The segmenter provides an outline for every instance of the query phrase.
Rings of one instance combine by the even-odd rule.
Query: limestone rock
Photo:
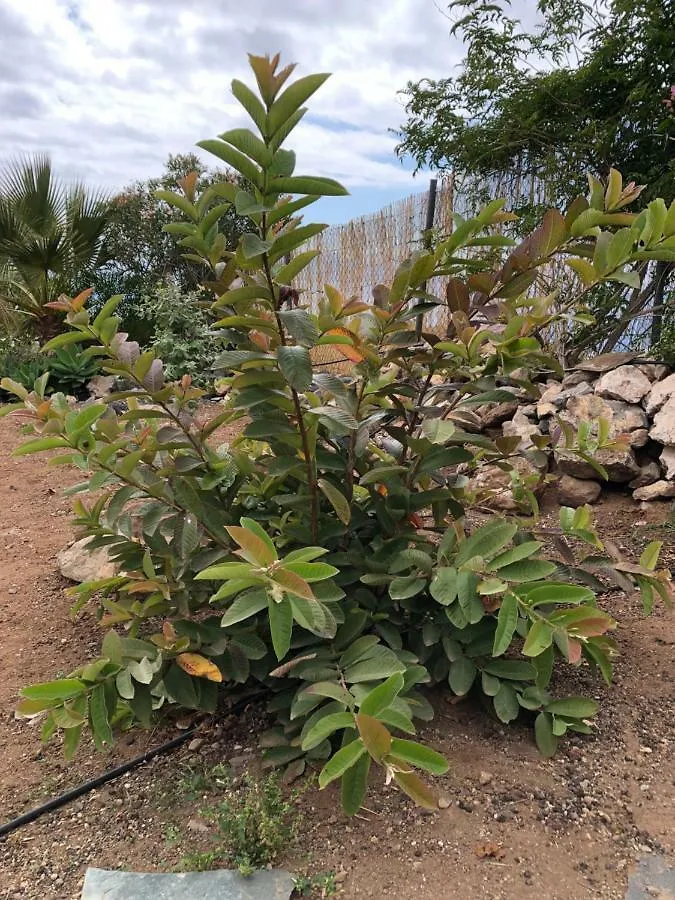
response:
[[[573,386],[565,389],[553,400],[554,406],[558,409],[562,409],[566,407],[571,399],[593,393],[593,389],[591,385],[588,381],[583,381]]]
[[[583,361],[576,366],[575,369],[581,371],[601,374],[629,363],[636,359],[639,354],[632,352],[613,352],[600,355],[592,359]]]
[[[633,493],[634,499],[639,500],[646,501],[675,498],[675,482],[663,480],[659,480],[649,485],[636,489]]]
[[[642,434],[634,436],[630,433],[649,428],[647,416],[642,408],[615,400],[608,400],[594,393],[575,397],[568,402],[566,409],[560,413],[560,419],[567,422],[577,429],[581,421],[596,421],[602,418],[607,420],[609,427],[609,439],[613,440],[622,435],[628,435],[628,442],[633,444],[633,440],[642,441],[644,436]]]
[[[599,497],[601,493],[601,485],[596,481],[579,479],[565,474],[558,483],[557,490],[559,501],[562,505],[576,507],[594,503]]]
[[[62,576],[74,582],[82,582],[113,577],[118,573],[118,566],[112,562],[105,547],[92,550],[88,550],[86,546],[92,538],[86,537],[77,541],[69,547],[62,549],[57,555],[57,563]]]
[[[660,456],[660,463],[666,479],[671,480],[675,480],[675,446],[666,446],[663,450]]]
[[[601,376],[595,384],[595,392],[601,396],[622,401],[633,404],[639,403],[645,395],[651,391],[651,383],[645,374],[634,366],[624,365],[610,371]]]
[[[647,413],[651,415],[657,412],[669,400],[675,395],[675,373],[660,381],[654,384],[648,397],[647,397],[644,405]]]
[[[555,414],[556,410],[554,403],[555,399],[561,394],[563,387],[557,383],[550,383],[543,392],[536,406],[537,417],[542,418]]]
[[[491,494],[483,500],[483,504],[492,508],[507,511],[517,510],[519,506],[512,496],[511,487],[511,477],[509,472],[504,471],[495,465],[488,465],[481,468],[471,479],[469,487],[474,490]],[[516,457],[511,462],[522,478],[536,476],[541,479],[542,473],[528,460],[522,457]],[[541,482],[534,487],[535,494],[544,486]]]
[[[675,392],[661,408],[659,412],[654,416],[652,428],[649,432],[649,436],[656,441],[665,445],[670,446],[675,445]]]
[[[481,424],[483,428],[488,428],[500,425],[505,421],[511,418],[518,410],[518,403],[514,401],[512,402],[504,402],[488,408],[481,416]]]
[[[654,363],[640,363],[635,366],[652,382],[657,382],[663,380],[671,372],[670,367],[664,364]]]
[[[220,869],[202,872],[160,873],[139,873],[87,868],[82,893],[82,900],[150,900],[182,900],[189,897],[198,897],[202,900],[288,900],[293,892],[294,880],[290,874],[282,870],[262,869],[245,878],[236,870]]]
[[[116,376],[112,375],[107,376],[101,375],[96,375],[86,384],[91,398],[96,399],[104,399],[114,391],[117,380]]]
[[[594,454],[594,460],[605,468],[610,482],[615,483],[627,483],[640,474],[640,468],[633,451],[630,448],[626,450],[601,450]],[[571,452],[562,449],[555,452],[556,467],[558,472],[580,479],[601,479],[599,473],[588,463]]]
[[[640,466],[640,472],[629,484],[630,489],[637,489],[652,484],[660,479],[661,473],[658,463],[654,460],[650,460]]]
[[[504,422],[502,429],[504,436],[516,436],[520,438],[520,444],[517,450],[525,450],[533,447],[532,437],[541,433],[536,425],[534,424],[519,410],[511,421]]]
[[[582,371],[572,371],[563,377],[562,386],[564,388],[568,388],[588,381],[588,374]]]

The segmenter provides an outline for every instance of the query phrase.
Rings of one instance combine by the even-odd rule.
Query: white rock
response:
[[[634,404],[638,404],[651,389],[651,382],[645,374],[635,367],[625,364],[602,375],[595,384],[595,392],[601,396]]]
[[[645,408],[648,414],[653,414],[659,410],[675,393],[675,373],[660,381],[654,384],[649,395],[646,399],[645,404]]]
[[[640,434],[632,434],[649,427],[647,416],[642,408],[636,405],[627,404],[620,401],[605,399],[597,394],[593,393],[575,397],[568,402],[566,409],[560,413],[561,420],[568,422],[577,430],[581,421],[593,422],[602,418],[607,420],[609,428],[609,440],[615,440],[621,435],[628,435],[628,442],[632,445],[634,440],[642,441],[644,436]]]
[[[675,445],[675,394],[673,394],[655,415],[653,421],[653,425],[649,433],[650,437],[658,442],[668,446]]]
[[[511,421],[504,422],[502,429],[504,436],[516,436],[520,438],[520,443],[517,449],[521,451],[533,447],[532,437],[536,435],[540,436],[541,433],[536,425],[534,424],[519,410]]]
[[[629,448],[625,450],[611,450],[607,449],[598,451],[593,455],[593,459],[605,468],[610,482],[615,483],[627,483],[640,474],[640,469],[633,450]],[[562,449],[555,452],[555,459],[557,471],[563,474],[579,479],[601,479],[599,473],[587,462],[572,452]]]
[[[106,547],[88,550],[86,546],[92,538],[86,537],[77,541],[69,547],[63,549],[57,555],[57,563],[62,576],[74,582],[82,582],[113,577],[118,573],[118,566],[111,561]]]
[[[667,365],[656,363],[642,363],[635,366],[648,377],[651,382],[656,382],[665,379],[671,370]]]
[[[562,505],[576,507],[594,503],[599,498],[601,491],[601,485],[596,481],[579,479],[565,474],[560,480],[557,487],[558,499]]]
[[[87,384],[87,388],[92,399],[103,399],[113,392],[117,379],[114,375],[107,376],[101,375],[96,375]]]
[[[648,501],[659,499],[669,499],[675,497],[675,482],[669,481],[661,480],[649,485],[636,489],[633,493],[633,498],[637,500]]]
[[[675,480],[675,446],[665,446],[660,456],[661,467],[667,480]]]

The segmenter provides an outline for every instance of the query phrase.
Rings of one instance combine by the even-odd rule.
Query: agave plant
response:
[[[55,177],[48,157],[42,155],[12,162],[0,174],[0,318],[16,319],[16,314],[31,317],[37,336],[47,337],[54,331],[56,319],[47,304],[57,299],[61,293],[71,293],[78,280],[91,271],[102,261],[102,247],[110,216],[110,201],[103,192],[89,192],[82,184],[66,185]]]

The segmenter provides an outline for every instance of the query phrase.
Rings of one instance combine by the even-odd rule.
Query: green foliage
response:
[[[153,332],[150,341],[154,353],[163,360],[166,379],[175,380],[189,374],[194,384],[204,388],[212,381],[209,377],[215,355],[223,346],[222,332],[213,332],[204,305],[197,292],[183,294],[175,283],[156,287],[154,293],[143,298],[139,308],[139,316],[152,324]]]
[[[274,863],[282,851],[290,849],[295,841],[298,819],[294,795],[286,797],[276,775],[270,774],[260,780],[246,773],[237,786],[229,785],[224,798],[217,807],[202,809],[202,815],[217,826],[217,833],[214,847],[208,851],[191,854],[183,858],[183,868],[201,870],[211,869],[220,864],[235,866],[245,876]]]
[[[99,366],[96,359],[82,354],[81,348],[71,345],[58,348],[47,358],[47,368],[50,373],[49,386],[50,392],[60,392],[80,398],[87,396],[86,385],[99,371]]]
[[[179,295],[187,295],[198,290],[206,271],[199,261],[184,259],[174,237],[166,228],[182,227],[184,212],[167,203],[157,192],[174,190],[182,184],[205,201],[216,216],[216,227],[229,248],[235,246],[239,235],[245,228],[245,219],[239,216],[231,204],[223,204],[217,194],[208,189],[224,182],[236,183],[236,177],[221,169],[209,170],[195,153],[169,155],[162,174],[157,177],[129,185],[112,202],[110,222],[102,252],[103,264],[94,272],[90,283],[97,299],[119,294],[124,298],[117,313],[122,317],[124,330],[143,345],[151,339],[154,319],[148,312],[147,305],[160,303],[157,286],[164,283],[175,286]]]
[[[550,298],[530,291],[539,267],[561,254],[589,286],[627,278],[637,262],[673,253],[675,209],[656,200],[637,217],[621,209],[638,194],[614,172],[607,187],[592,180],[590,199],[578,198],[564,217],[553,209],[520,245],[494,238],[509,216],[498,199],[469,221],[457,218],[453,234],[405,261],[390,284],[386,309],[347,299],[329,284],[317,311],[284,308],[289,251],[296,271],[309,259],[300,248],[321,226],[301,226],[294,213],[320,196],[343,191],[330,179],[294,176],[295,154],[282,146],[324,76],[300,79],[282,91],[293,67],[278,71],[278,58],[250,57],[261,98],[236,81],[232,88],[256,123],[259,132],[231,131],[204,145],[247,177],[247,192],[226,180],[216,192],[250,219],[236,249],[228,249],[207,204],[194,203],[189,193],[162,196],[186,215],[180,244],[209,267],[214,314],[232,346],[215,360],[226,390],[221,414],[199,426],[192,410],[202,393],[188,377],[169,383],[161,360],[118,331],[115,296],[93,318],[82,295],[61,305],[73,330],[46,347],[86,340],[106,371],[125,379],[128,410],[120,415],[106,402],[72,410],[59,393],[45,403],[42,382],[31,392],[5,379],[34,432],[18,454],[58,450],[54,463],[73,463],[88,475],[72,492],[92,496],[75,502],[76,524],[120,564],[120,575],[74,587],[75,611],[95,597],[106,633],[100,657],[60,680],[24,688],[19,715],[43,717],[45,740],[61,729],[66,753],[72,753],[86,724],[99,745],[108,745],[116,728],[137,721],[148,727],[169,706],[215,711],[221,683],[230,692],[250,682],[265,686],[275,726],[261,738],[266,766],[286,766],[289,778],[316,766],[321,788],[340,780],[343,807],[352,815],[361,807],[373,766],[417,803],[432,808],[437,800],[419,773],[441,775],[449,765],[439,753],[414,740],[417,725],[434,717],[422,686],[445,683],[454,694],[482,693],[502,721],[530,717],[542,752],[549,754],[566,731],[587,733],[597,706],[592,700],[554,696],[550,682],[556,665],[592,665],[609,683],[616,646],[608,634],[617,623],[597,606],[595,594],[609,584],[631,591],[639,585],[647,608],[672,596],[668,572],[657,570],[658,547],[648,549],[638,565],[612,556],[593,529],[590,509],[562,509],[559,529],[541,531],[535,492],[540,476],[517,478],[514,439],[491,440],[479,434],[477,408],[513,398],[505,388],[539,396],[533,379],[557,370],[536,337],[552,319]],[[489,464],[512,473],[520,512],[510,516],[485,516],[489,494],[468,478]],[[601,422],[575,435],[561,426],[524,454],[538,471],[547,463],[543,451],[561,441],[585,459],[608,442]],[[313,370],[311,349],[330,344],[345,356],[343,376]],[[447,304],[452,320],[445,341],[423,327],[417,340],[415,319]],[[227,447],[215,447],[209,438],[220,424],[242,429]],[[425,286],[434,274],[448,279],[445,297],[430,295]],[[487,324],[480,328],[469,322],[478,308]]]
[[[335,873],[331,871],[317,873],[310,875],[299,875],[294,877],[294,889],[297,896],[304,897],[324,898],[333,896],[337,894],[338,888]]]
[[[65,186],[54,177],[50,160],[43,155],[8,164],[0,175],[0,306],[31,318],[38,335],[45,337],[53,333],[54,323],[48,304],[58,298],[61,293],[71,294],[79,289],[81,280],[88,278],[102,260],[102,246],[110,216],[110,202],[105,194],[87,192],[82,185]]]

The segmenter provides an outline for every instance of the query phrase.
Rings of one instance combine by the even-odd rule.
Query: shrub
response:
[[[83,354],[100,357],[105,370],[129,380],[128,410],[119,416],[105,402],[72,411],[59,393],[45,403],[41,383],[32,393],[6,380],[35,435],[15,452],[59,451],[54,462],[74,464],[91,474],[76,490],[93,493],[91,502],[75,501],[77,526],[122,565],[119,575],[73,588],[77,608],[97,596],[105,634],[101,656],[64,679],[24,688],[19,714],[44,717],[43,738],[62,730],[66,754],[72,754],[87,723],[98,746],[111,743],[115,726],[151,722],[168,706],[215,711],[221,683],[231,690],[252,681],[266,686],[277,725],[263,737],[266,762],[300,774],[308,763],[321,766],[320,787],[341,778],[343,806],[351,814],[362,804],[372,761],[418,803],[433,807],[435,797],[416,772],[445,773],[448,764],[437,752],[414,741],[415,723],[434,714],[420,686],[445,682],[455,694],[482,693],[503,723],[530,716],[541,752],[551,754],[566,731],[588,733],[598,704],[589,698],[555,696],[550,683],[556,665],[591,665],[609,682],[616,648],[609,634],[616,624],[595,602],[606,580],[627,590],[640,587],[646,609],[672,595],[668,573],[656,570],[660,543],[649,544],[638,565],[614,558],[593,530],[590,508],[562,509],[559,530],[540,528],[534,491],[546,464],[545,446],[561,441],[585,458],[606,444],[606,428],[554,429],[525,454],[535,474],[520,479],[514,438],[491,440],[477,433],[477,408],[512,399],[514,390],[536,396],[533,380],[558,368],[543,352],[536,335],[551,321],[550,298],[536,295],[537,268],[555,255],[563,255],[589,286],[610,279],[631,282],[630,263],[667,253],[675,235],[675,207],[655,201],[637,217],[622,210],[640,191],[613,172],[606,189],[592,180],[590,199],[578,198],[564,217],[554,209],[518,247],[500,233],[505,202],[493,201],[472,220],[457,219],[454,233],[404,262],[388,289],[385,309],[345,298],[330,285],[317,311],[283,308],[286,287],[316,253],[301,246],[325,226],[300,223],[293,215],[320,196],[345,193],[330,179],[294,175],[295,154],[282,146],[326,75],[307,76],[282,89],[293,67],[278,71],[278,59],[251,57],[260,97],[238,80],[231,87],[259,130],[235,129],[200,145],[240,172],[252,187],[247,193],[228,182],[213,188],[252,223],[234,252],[226,249],[203,205],[194,203],[189,191],[164,197],[183,211],[182,246],[209,262],[217,323],[236,345],[214,361],[227,375],[227,394],[221,414],[200,427],[192,411],[201,394],[188,376],[167,383],[161,359],[119,333],[113,297],[93,319],[86,310],[86,293],[60,304],[73,330],[54,339],[48,349],[87,341]],[[503,516],[486,512],[486,493],[467,477],[490,464],[511,473],[521,511]],[[313,372],[310,351],[323,344],[339,349],[350,366],[345,376]],[[424,315],[445,303],[453,316],[447,340],[425,329]],[[227,447],[213,447],[209,439],[220,425],[240,422],[241,434]],[[425,287],[432,275],[447,278],[446,297],[432,296]]]
[[[178,286],[168,284],[158,287],[154,295],[145,297],[140,305],[139,314],[153,324],[153,334],[151,345],[156,355],[162,359],[166,378],[175,381],[188,373],[195,385],[206,386],[210,380],[209,376],[217,350],[222,348],[222,333],[215,332],[211,329],[209,320],[197,293],[182,294]]]

